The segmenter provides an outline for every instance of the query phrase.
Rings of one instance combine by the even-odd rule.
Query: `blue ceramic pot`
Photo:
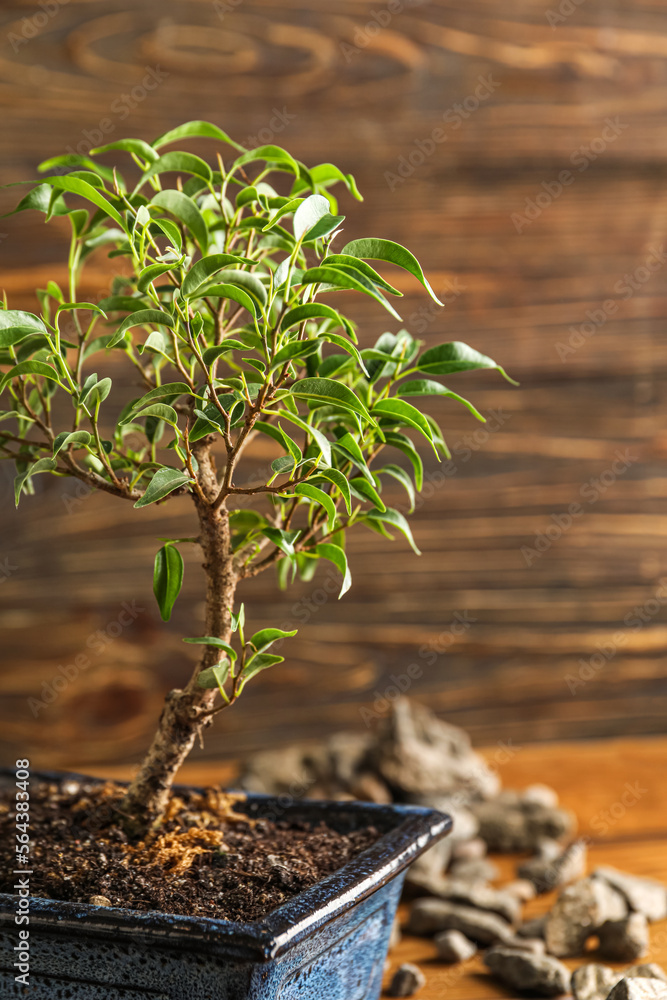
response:
[[[378,841],[343,867],[254,923],[241,923],[30,898],[30,987],[14,981],[19,928],[15,924],[17,897],[0,893],[0,998],[28,997],[32,1000],[351,1000],[378,1000],[390,933],[407,865],[451,829],[451,818],[430,809],[399,805],[387,806],[353,802],[286,801],[272,796],[251,794],[237,807],[253,817],[268,816],[325,823],[341,831],[373,825],[381,832]],[[32,780],[83,780],[81,775],[32,774]]]

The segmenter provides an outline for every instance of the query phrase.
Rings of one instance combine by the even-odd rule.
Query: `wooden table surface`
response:
[[[574,812],[578,819],[579,835],[587,839],[589,871],[601,863],[638,875],[659,879],[667,883],[667,791],[665,787],[667,768],[667,737],[566,743],[515,745],[513,755],[503,755],[498,772],[505,788],[519,788],[541,781],[557,790],[562,805]],[[427,977],[427,985],[419,994],[420,1000],[485,1000],[513,995],[491,979],[478,956],[460,965],[448,966],[435,961],[435,948],[430,940],[406,936],[392,953],[390,973],[403,961],[417,962]],[[194,782],[233,781],[234,765],[190,764],[184,767],[184,780]],[[651,949],[646,961],[659,962],[667,971],[667,921],[651,925]],[[542,913],[550,908],[556,893],[549,893],[528,904],[524,911],[526,918]],[[518,855],[493,856],[501,871],[501,883],[513,877]],[[98,768],[97,773],[116,778],[128,777],[128,768]],[[488,762],[498,761],[498,746],[492,746],[482,751]],[[565,961],[571,969],[577,968],[582,959]]]

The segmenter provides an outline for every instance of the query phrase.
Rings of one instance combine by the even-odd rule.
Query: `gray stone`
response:
[[[633,961],[646,955],[649,945],[649,934],[647,920],[643,913],[635,912],[620,920],[606,922],[598,929],[599,945],[599,952],[602,957],[615,961]]]
[[[576,827],[576,820],[572,814],[562,809],[532,804],[519,803],[515,805],[499,796],[495,799],[471,803],[470,807],[478,819],[480,826],[479,834],[486,842],[489,850],[504,852],[534,851],[538,843],[545,838],[557,840],[570,836]]]
[[[667,888],[661,883],[653,880],[635,876],[617,870],[611,867],[600,866],[593,873],[593,877],[605,881],[623,895],[627,902],[630,909],[644,914],[649,921],[657,921],[667,917]]]
[[[397,969],[392,978],[386,994],[391,997],[408,997],[412,996],[426,984],[426,978],[420,969],[415,965],[411,963],[405,963]]]
[[[484,883],[496,879],[499,875],[499,871],[496,865],[492,862],[485,858],[480,859],[464,860],[455,860],[450,866],[447,875],[461,881],[476,882],[480,882]]]
[[[540,783],[536,783],[525,788],[520,794],[520,798],[522,803],[530,805],[535,805],[550,808],[556,808],[559,804],[559,799],[555,790],[549,786]]]
[[[406,796],[456,792],[472,796],[497,794],[499,779],[472,749],[468,735],[463,730],[442,721],[427,708],[405,698],[394,700],[390,713],[379,723],[374,746],[370,749],[369,758],[373,770],[393,789]]]
[[[445,880],[444,872],[450,858],[451,846],[448,842],[450,837],[446,837],[420,856],[409,868],[406,877],[406,886],[415,888],[424,892],[431,892],[431,886],[439,887]]]
[[[560,885],[564,885],[576,878],[581,877],[585,872],[586,867],[587,849],[584,841],[576,841],[554,858],[545,858],[539,855],[529,859],[518,866],[517,872],[520,877],[531,881],[537,893],[545,893]]]
[[[667,984],[656,978],[632,977],[620,979],[608,995],[608,1000],[667,1000]]]
[[[620,919],[624,916],[625,902],[621,896],[599,879],[585,878],[563,889],[554,906],[546,918],[545,937],[548,953],[560,957],[573,957],[582,953],[588,938],[595,933],[600,926],[608,920]]]
[[[521,902],[528,902],[536,897],[536,891],[534,885],[530,880],[521,878],[511,881],[503,886],[504,891],[514,896]]]
[[[536,955],[542,955],[546,954],[546,947],[543,938],[531,938],[515,935],[502,944],[504,947],[527,952]]]
[[[646,963],[628,967],[622,974],[623,978],[630,978],[634,977],[645,978],[655,978],[667,983],[667,975],[660,965],[654,963]]]
[[[484,945],[502,942],[512,937],[512,926],[497,914],[458,904],[447,900],[432,898],[415,900],[411,907],[407,928],[408,933],[424,936],[432,936],[441,931],[450,929],[459,931],[472,940]]]
[[[522,923],[516,930],[517,936],[532,938],[540,938],[544,939],[546,922],[546,915],[542,915],[528,920]]]
[[[553,861],[563,853],[563,846],[561,842],[548,837],[543,837],[538,839],[535,848],[536,855],[545,860]]]
[[[456,963],[466,961],[475,955],[477,951],[477,946],[459,931],[453,930],[446,930],[436,935],[434,940],[440,960],[449,963]]]
[[[572,973],[571,982],[571,990],[575,1000],[605,1000],[613,986],[618,982],[621,974],[606,966],[594,963],[586,963]]]
[[[487,851],[486,843],[480,837],[473,837],[473,838],[456,843],[455,844],[452,851],[452,858],[457,861],[477,861],[485,858]]]
[[[439,899],[450,901],[480,910],[497,914],[511,924],[516,923],[520,917],[521,903],[516,897],[502,889],[497,889],[477,882],[473,883],[446,877],[437,879],[423,880],[422,887],[424,892]],[[413,873],[411,885],[414,887],[418,884]]]
[[[493,947],[484,955],[484,963],[499,980],[512,989],[528,993],[532,995],[549,997],[558,996],[568,991],[570,978],[569,970],[557,959],[544,955],[536,955],[520,950],[503,947]]]

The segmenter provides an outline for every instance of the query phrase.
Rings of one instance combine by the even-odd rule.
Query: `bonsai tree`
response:
[[[388,538],[397,529],[417,551],[405,516],[382,501],[383,486],[391,478],[403,486],[412,505],[423,480],[422,460],[411,435],[421,436],[438,458],[449,453],[437,423],[409,399],[446,396],[484,420],[472,404],[431,377],[502,367],[461,342],[446,343],[426,349],[405,330],[384,333],[371,348],[359,348],[354,323],[326,301],[329,292],[353,291],[369,297],[399,322],[400,316],[388,297],[402,294],[367,261],[389,262],[410,273],[438,303],[417,259],[405,247],[386,239],[354,239],[335,251],[344,220],[329,189],[339,183],[361,201],[354,179],[327,162],[309,169],[283,149],[269,144],[248,152],[212,123],[190,122],[148,142],[124,138],[81,156],[56,157],[39,166],[45,177],[17,204],[16,212],[32,209],[67,220],[71,231],[66,288],[53,281],[37,292],[40,312],[0,309],[1,456],[16,463],[15,500],[34,491],[33,480],[39,473],[71,477],[140,508],[188,495],[198,524],[193,537],[166,540],[155,556],[154,591],[162,619],[169,620],[183,580],[184,563],[178,546],[191,542],[200,547],[206,579],[205,634],[183,639],[202,647],[198,664],[182,688],[168,693],[154,739],[122,803],[129,827],[139,831],[160,823],[174,777],[198,737],[217,714],[233,705],[256,674],[283,661],[271,646],[293,634],[269,625],[247,636],[242,605],[234,610],[238,583],[274,567],[283,587],[296,577],[311,579],[321,559],[330,561],[342,574],[341,597],[351,584],[345,548],[347,530],[360,524]],[[120,264],[107,298],[93,303],[78,296],[82,269],[91,256],[102,251]],[[277,456],[259,479],[241,470],[251,442],[260,435],[270,439]],[[165,149],[191,137],[214,139],[236,158],[216,156],[214,167],[195,154]],[[96,159],[111,152],[127,159],[137,183]],[[138,387],[132,398],[112,380],[125,366]],[[406,457],[410,472],[396,461]]]

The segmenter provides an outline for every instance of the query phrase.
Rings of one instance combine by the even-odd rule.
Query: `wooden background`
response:
[[[486,430],[454,403],[435,407],[455,456],[445,475],[426,454],[430,487],[413,520],[422,558],[362,530],[350,543],[355,588],[342,602],[324,598],[323,576],[282,595],[267,574],[255,587],[254,622],[299,625],[282,670],[262,676],[208,738],[199,760],[230,758],[257,748],[365,725],[361,712],[414,662],[424,671],[409,690],[484,744],[665,732],[667,625],[660,582],[666,571],[664,498],[667,268],[661,257],[667,219],[667,4],[654,0],[563,5],[547,0],[435,0],[425,3],[290,0],[45,1],[45,5],[7,0],[0,11],[0,87],[3,183],[31,178],[40,159],[99,139],[101,120],[112,136],[153,137],[187,118],[209,118],[250,146],[271,138],[308,163],[330,159],[355,174],[366,199],[362,205],[342,199],[347,238],[371,234],[396,239],[417,251],[437,291],[449,294],[447,308],[436,313],[416,284],[399,277],[405,326],[431,344],[458,338],[493,356],[522,382],[515,390],[492,372],[450,380],[490,417]],[[169,627],[161,626],[151,593],[152,563],[158,535],[191,532],[187,501],[139,512],[106,496],[77,497],[75,485],[38,479],[38,494],[13,511],[10,470],[2,467],[0,543],[0,746],[5,762],[30,755],[34,766],[106,767],[135,761],[147,742],[164,693],[185,676],[181,635],[195,634],[201,620],[201,578],[194,554],[187,554],[185,593]],[[1,283],[14,307],[31,307],[33,288],[63,275],[64,229],[24,214],[0,221]],[[88,666],[35,718],[27,699],[42,697],[81,653]],[[365,345],[390,326],[376,310],[353,303]],[[134,623],[112,639],[123,601],[140,608]],[[90,274],[88,292],[104,295],[107,265],[101,259]],[[541,206],[519,232],[511,217],[540,195]],[[565,358],[558,351],[589,318],[598,318]],[[582,511],[567,530],[557,529],[569,505],[578,502]],[[490,81],[494,93],[473,108],[480,78]],[[575,179],[555,197],[557,175],[567,168]],[[439,126],[447,138],[430,153],[427,138]],[[549,547],[526,558],[539,533]],[[600,309],[608,299],[618,308],[600,323]],[[16,191],[1,193],[8,210]],[[468,626],[452,633],[457,614]],[[405,179],[391,180],[402,162]]]

